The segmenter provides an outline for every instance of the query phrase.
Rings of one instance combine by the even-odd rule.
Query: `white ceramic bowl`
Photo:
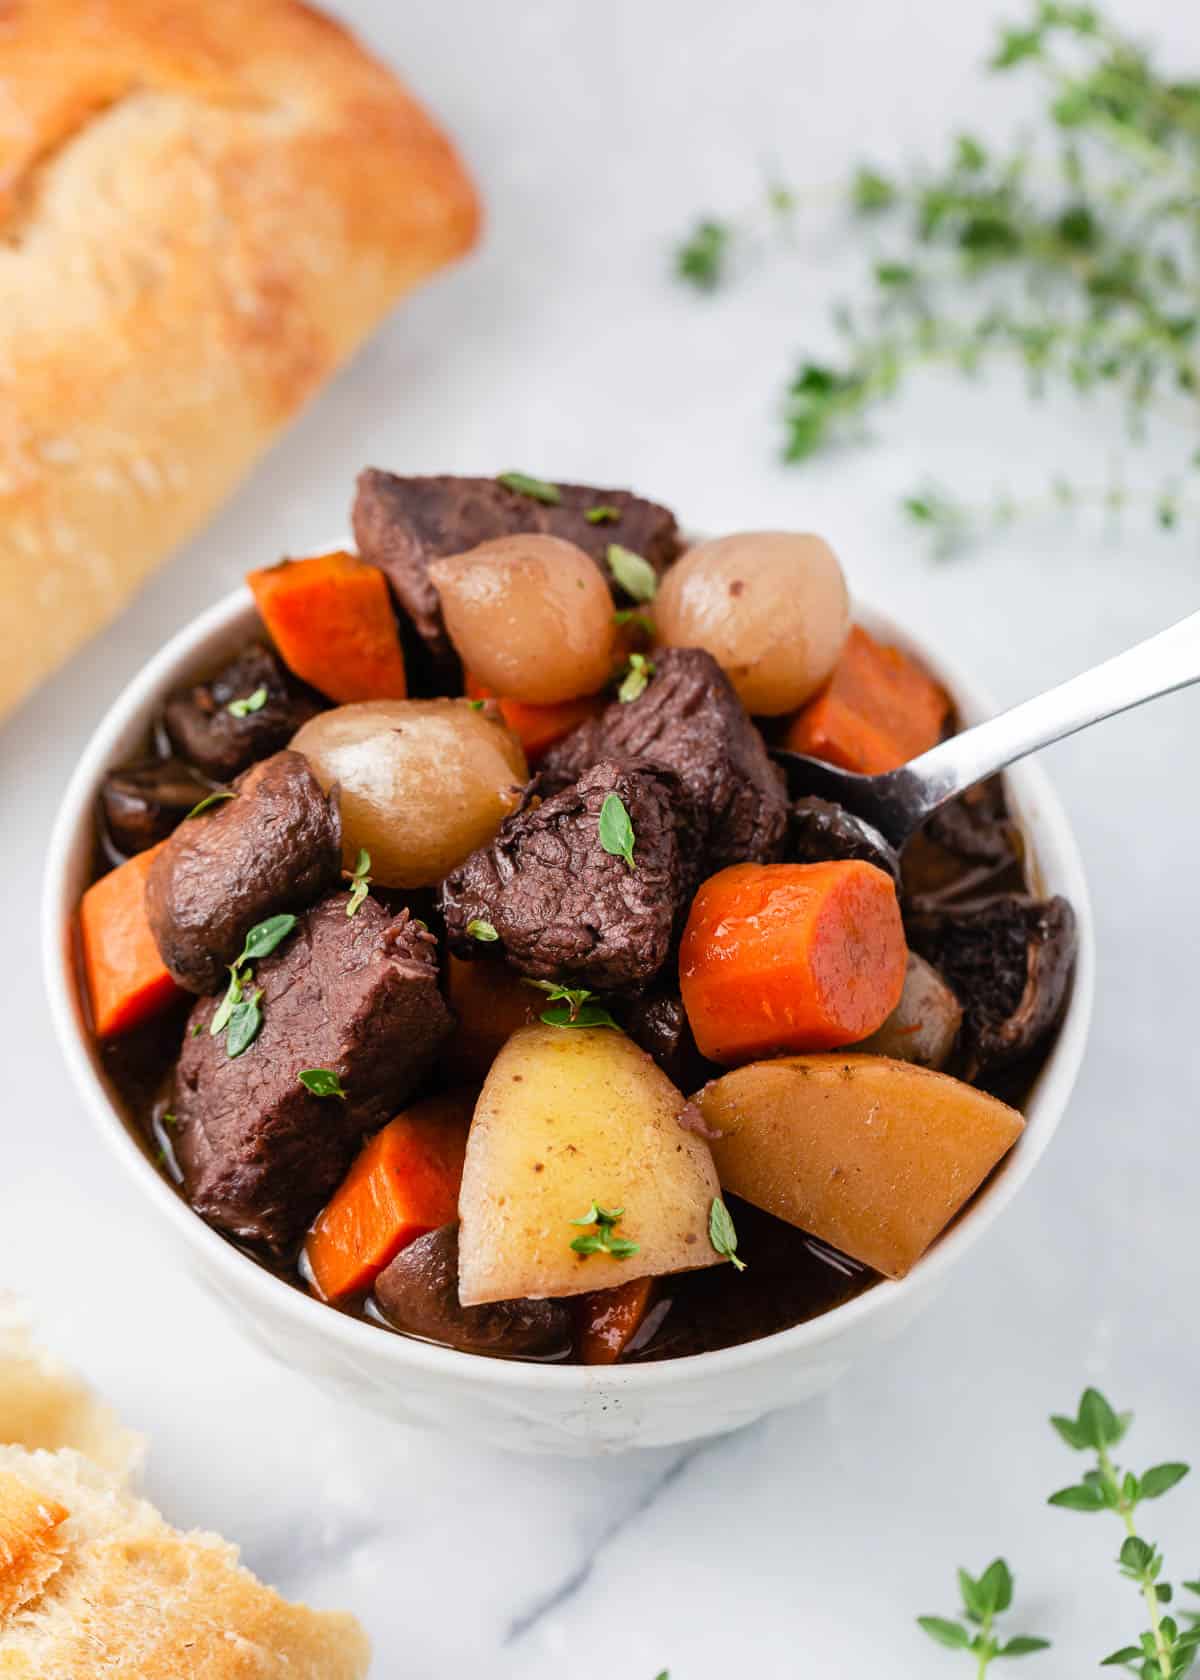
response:
[[[903,1331],[959,1259],[1004,1210],[1035,1168],[1063,1116],[1084,1050],[1093,994],[1093,929],[1085,879],[1067,819],[1040,768],[1027,762],[1009,772],[1010,795],[1036,861],[1040,886],[1069,898],[1079,918],[1080,953],[1073,991],[1059,1035],[1027,1108],[1029,1127],[1005,1163],[950,1231],[903,1282],[885,1282],[813,1321],[742,1346],[675,1360],[613,1368],[558,1367],[493,1360],[403,1338],[335,1312],[255,1265],[195,1215],[160,1176],[126,1127],[83,1023],[70,947],[72,920],[92,862],[95,801],[103,772],[140,751],[152,718],[167,692],[207,674],[248,639],[258,625],[248,590],[239,589],[181,630],[124,690],[99,724],[68,786],[50,842],[43,901],[43,949],[49,1001],[60,1045],[86,1108],[160,1220],[162,1237],[188,1256],[197,1278],[225,1303],[241,1328],[294,1369],[302,1370],[340,1395],[398,1418],[514,1449],[592,1454],[668,1444],[718,1434],[823,1391],[844,1374],[870,1345]],[[859,606],[856,615],[868,628],[916,654],[953,693],[965,722],[978,721],[992,711],[975,688],[950,662],[880,615]]]

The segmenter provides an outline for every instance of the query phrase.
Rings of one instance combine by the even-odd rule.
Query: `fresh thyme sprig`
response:
[[[1189,1474],[1189,1466],[1175,1461],[1155,1465],[1140,1475],[1119,1468],[1111,1454],[1127,1433],[1133,1414],[1118,1414],[1101,1393],[1090,1387],[1082,1396],[1076,1417],[1056,1415],[1050,1421],[1066,1444],[1074,1450],[1094,1453],[1096,1462],[1079,1483],[1064,1488],[1050,1497],[1050,1505],[1082,1513],[1112,1512],[1120,1518],[1126,1534],[1118,1558],[1120,1573],[1140,1590],[1150,1625],[1135,1644],[1126,1645],[1105,1658],[1101,1666],[1120,1666],[1144,1680],[1175,1680],[1192,1669],[1200,1642],[1200,1624],[1183,1629],[1165,1607],[1173,1601],[1173,1586],[1161,1579],[1165,1562],[1159,1549],[1139,1533],[1134,1514],[1143,1503],[1161,1498]],[[1200,1583],[1183,1583],[1192,1592],[1200,1591]]]
[[[926,1615],[917,1618],[919,1626],[933,1639],[947,1648],[966,1652],[974,1659],[976,1676],[983,1678],[994,1660],[1034,1654],[1048,1648],[1050,1642],[1040,1637],[1021,1634],[1001,1639],[995,1628],[996,1618],[1009,1610],[1013,1599],[1014,1583],[1011,1571],[1003,1558],[996,1558],[977,1578],[961,1567],[957,1572],[965,1621]]]
[[[920,368],[943,364],[968,376],[999,360],[1023,367],[1034,395],[1058,385],[1085,394],[1104,389],[1118,394],[1136,437],[1150,411],[1183,421],[1180,460],[1162,488],[1139,493],[1165,525],[1189,508],[1176,482],[1200,466],[1192,448],[1200,412],[1200,79],[1182,80],[1162,70],[1147,50],[1108,22],[1096,7],[1040,0],[1027,23],[1003,29],[988,66],[994,73],[1033,72],[1044,82],[1045,102],[1034,136],[995,151],[970,134],[957,136],[940,166],[907,177],[871,164],[860,168],[842,192],[849,211],[876,246],[867,284],[857,298],[834,308],[839,354],[802,361],[787,389],[785,456],[797,462],[862,431],[877,409]],[[755,243],[757,221],[730,223],[707,218],[677,254],[677,273],[699,289],[714,290],[734,272],[740,243]],[[992,527],[987,520],[954,525],[951,550]],[[1019,513],[1024,499],[1006,498]]]

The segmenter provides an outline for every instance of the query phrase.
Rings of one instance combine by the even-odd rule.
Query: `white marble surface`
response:
[[[1003,380],[981,397],[927,382],[886,416],[877,442],[797,472],[775,466],[771,403],[795,349],[823,342],[826,298],[854,268],[850,242],[825,222],[803,224],[794,258],[724,298],[694,302],[665,278],[667,240],[695,209],[732,207],[756,193],[760,159],[777,158],[798,181],[827,181],[864,151],[911,155],[958,123],[1003,121],[1004,95],[975,81],[990,9],[939,0],[745,1],[738,7],[541,0],[504,8],[473,0],[343,0],[343,13],[411,74],[459,134],[491,207],[483,254],[410,306],[297,427],[213,525],[150,586],[130,612],[0,732],[0,994],[4,1027],[0,1280],[32,1298],[49,1342],[85,1368],[153,1442],[148,1488],[179,1522],[217,1526],[242,1540],[249,1562],[287,1590],[357,1609],[375,1637],[379,1676],[614,1674],[712,1680],[733,1674],[923,1677],[954,1668],[912,1629],[914,1612],[952,1607],[953,1567],[1007,1552],[1025,1588],[1022,1621],[1058,1643],[1030,1674],[1082,1674],[1136,1626],[1136,1604],[1111,1585],[1113,1537],[1041,1505],[1069,1468],[1042,1418],[1096,1378],[1139,1412],[1138,1457],[1197,1453],[1194,1142],[1200,1083],[1194,1026],[1197,910],[1195,750],[1200,694],[1180,696],[1054,750],[1049,761],[1078,827],[1099,915],[1099,1003],[1091,1052],[1071,1113],[1042,1171],[917,1329],[822,1403],[701,1449],[590,1463],[510,1460],[390,1428],[337,1407],[253,1350],[186,1278],[79,1113],[56,1056],[36,974],[35,903],[43,844],[59,792],[94,717],[175,623],[220,593],[244,569],[339,531],[358,466],[491,471],[506,467],[643,486],[705,529],[784,523],[828,534],[860,589],[955,641],[1002,700],[1032,692],[1196,607],[1195,536],[1036,525],[959,564],[932,567],[893,515],[896,494],[927,469],[964,486],[1039,482],[1051,461],[1093,478],[1115,432],[1104,416],[1055,406],[1035,415]],[[1168,0],[1126,0],[1124,10],[1187,54],[1187,11]],[[1162,1508],[1156,1531],[1179,1550],[1195,1529],[1197,1495],[1182,1491]]]

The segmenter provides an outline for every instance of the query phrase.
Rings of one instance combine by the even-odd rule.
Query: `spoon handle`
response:
[[[907,800],[922,806],[922,820],[953,796],[1034,751],[1122,711],[1200,681],[1200,611],[1126,651],[1040,695],[944,741],[894,774],[905,779]]]

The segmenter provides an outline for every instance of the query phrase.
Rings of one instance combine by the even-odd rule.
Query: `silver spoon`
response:
[[[897,770],[872,777],[856,773],[780,748],[771,755],[785,768],[793,798],[811,795],[834,801],[876,829],[897,851],[943,805],[970,787],[1034,751],[1118,713],[1200,681],[1200,613],[1195,613],[1168,629],[1056,687],[944,741]]]

